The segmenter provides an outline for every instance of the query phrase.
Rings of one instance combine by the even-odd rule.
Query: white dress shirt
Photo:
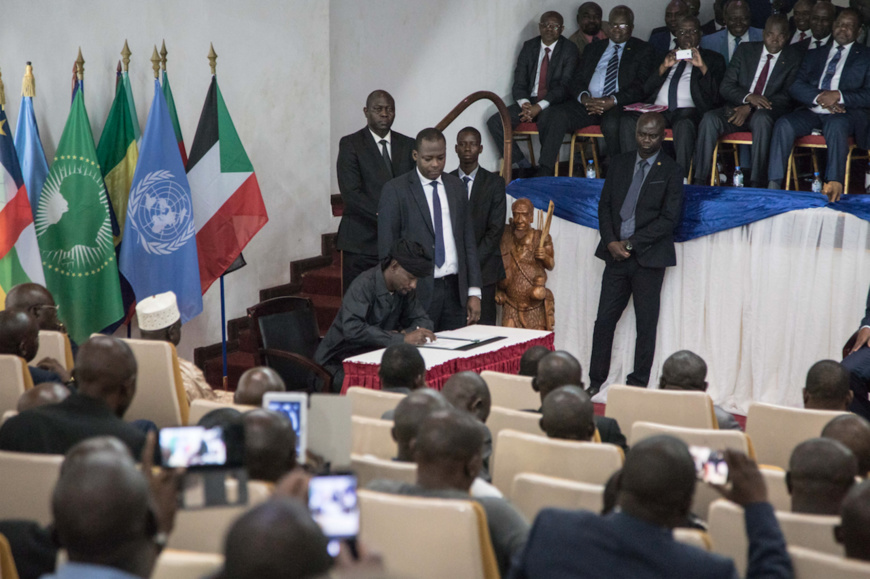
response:
[[[467,197],[470,201],[471,193],[477,173],[479,169],[479,165],[469,174],[465,174],[461,168],[457,168],[459,179],[464,181],[465,176],[469,178],[467,185]]]
[[[814,39],[816,38],[811,38],[808,50],[819,48],[823,48],[828,42],[831,38],[831,34],[819,40]]]
[[[597,64],[595,71],[589,82],[588,91],[584,91],[577,97],[578,103],[584,95],[589,95],[595,98],[602,98],[606,80],[606,74],[609,63],[615,51],[615,46],[619,46],[619,63],[621,66],[621,61],[624,56],[625,43],[617,44],[610,40],[608,45]],[[618,74],[614,92],[619,92]]]
[[[764,67],[767,61],[767,55],[771,54],[770,65],[768,71],[768,75],[760,94],[763,94],[770,79],[778,58],[782,51],[775,54],[770,53],[763,45],[761,57],[757,66],[753,80],[750,86],[750,91],[744,99],[743,103],[747,102],[748,96],[754,92],[757,83]]]
[[[691,108],[695,106],[691,93],[691,77],[693,66],[690,61],[686,61],[686,66],[678,82],[677,97],[677,108]],[[680,61],[672,66],[665,81],[659,91],[654,104],[668,107],[668,102],[669,88],[672,78],[675,73]],[[657,70],[652,73],[657,75]]]
[[[373,137],[375,141],[376,146],[378,150],[382,155],[382,147],[380,143],[381,140],[387,140],[387,149],[392,161],[391,138],[391,130],[383,137],[379,136],[370,129],[370,133]]]
[[[735,42],[736,37],[729,33],[725,33],[728,40],[728,56],[729,62],[732,57],[737,45]],[[749,41],[749,29],[740,37],[740,43],[747,42]]]
[[[829,90],[839,90],[839,84],[846,61],[854,42],[847,45],[843,45],[840,58],[836,66],[835,72],[832,78]],[[826,63],[821,76],[818,81],[818,87],[821,91],[821,84],[825,76],[828,65],[834,57],[837,52],[838,42],[833,42],[830,47]],[[809,110],[819,114],[830,114],[832,113],[818,104]],[[844,104],[842,93],[840,93],[839,103]],[[815,98],[813,102],[817,102]]]
[[[804,35],[804,40],[812,37],[812,33],[810,29],[804,31],[796,30],[793,35],[791,39],[789,44],[794,44],[802,41],[800,37],[802,32]]]
[[[546,54],[545,49],[550,48],[549,58],[551,63],[554,50],[560,39],[557,39],[553,44],[548,46],[541,42],[533,87],[531,95],[537,98],[540,78],[540,70],[541,64]],[[540,106],[542,111],[549,106],[548,100],[538,100],[536,104]],[[516,102],[521,106],[530,101],[526,99],[521,99]],[[549,67],[548,68],[548,75],[550,74]]]

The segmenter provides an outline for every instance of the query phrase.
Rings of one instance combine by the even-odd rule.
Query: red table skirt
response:
[[[499,350],[468,357],[457,358],[433,367],[426,372],[426,380],[429,387],[440,391],[447,379],[455,373],[463,371],[473,371],[478,373],[485,370],[514,374],[518,373],[520,360],[525,351],[534,346],[542,346],[554,351],[554,333],[545,336],[503,348]],[[380,365],[348,362],[344,362],[345,377],[342,389],[342,394],[346,393],[347,389],[352,386],[359,386],[377,390],[381,389],[378,373]]]

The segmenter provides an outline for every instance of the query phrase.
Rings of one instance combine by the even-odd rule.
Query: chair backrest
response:
[[[676,541],[694,546],[702,549],[706,551],[712,551],[712,539],[708,533],[699,529],[681,528],[675,528],[673,531],[673,536]]]
[[[530,473],[519,473],[514,478],[511,491],[511,502],[530,521],[534,520],[540,510],[544,508],[583,509],[599,513],[603,507],[604,486]]]
[[[508,429],[540,436],[546,436],[542,429],[541,431],[540,424],[541,414],[536,412],[528,412],[492,406],[491,411],[486,423],[492,435],[494,452],[498,441],[498,435],[501,430]]]
[[[387,392],[356,386],[347,389],[346,395],[352,402],[352,415],[356,416],[380,419],[386,411],[395,409],[398,404],[406,395],[392,392]]]
[[[39,330],[39,347],[33,361],[37,362],[46,357],[52,358],[59,362],[66,370],[71,370],[74,364],[71,346],[68,336],[64,333],[56,331]]]
[[[395,480],[412,484],[416,482],[417,465],[414,463],[400,462],[389,459],[378,458],[370,455],[359,455],[351,454],[351,470],[356,473],[358,480],[358,486],[362,488],[368,485],[371,481],[379,479]]]
[[[299,297],[279,297],[263,301],[247,309],[248,316],[252,321],[251,326],[260,348],[281,350],[294,353],[312,359],[320,340],[320,334],[313,304],[310,299]],[[306,390],[309,385],[310,371],[290,360],[283,358],[265,356],[260,362],[278,371],[283,378],[288,390]]]
[[[489,389],[493,406],[517,410],[524,410],[540,408],[541,403],[540,394],[532,389],[532,377],[489,371],[483,371],[479,374],[485,381]]]
[[[197,399],[190,403],[190,408],[188,420],[188,425],[196,425],[203,416],[214,410],[224,408],[233,408],[242,413],[259,408],[258,407],[249,405],[239,405],[201,399]]]
[[[2,481],[3,491],[0,495],[0,519],[22,519],[35,521],[42,525],[46,525],[52,521],[51,506],[51,497],[60,472],[63,456],[0,451],[0,481]]]
[[[496,450],[493,456],[492,483],[510,499],[514,477],[520,473],[534,473],[576,481],[604,485],[612,473],[622,467],[623,459],[622,449],[615,445],[553,439],[507,429],[499,432]]]
[[[737,569],[739,576],[743,577],[746,572],[748,543],[746,535],[743,509],[736,504],[724,499],[718,499],[711,504],[707,521],[709,533],[713,543],[713,551],[728,557],[732,558]]]
[[[392,421],[356,416],[352,416],[352,453],[359,455],[368,455],[389,460],[397,455],[397,443],[393,440],[391,432],[393,425]]]
[[[846,558],[796,546],[789,546],[788,551],[792,562],[795,579],[865,579],[870,576],[870,562]]]
[[[4,376],[0,384],[0,412],[4,412],[17,409],[18,400],[25,391],[33,387],[32,379],[26,363],[22,358],[14,355],[6,355],[4,354],[0,356],[0,376]]]
[[[446,577],[461,577],[465,579],[497,579],[499,574],[483,507],[472,501],[404,496],[359,490],[359,498],[361,523],[360,538],[374,550],[381,552],[388,573],[422,579],[442,579]]]
[[[841,520],[839,516],[811,515],[779,511],[776,514],[779,524],[788,544],[807,548],[837,556],[844,556],[844,547],[835,541],[834,528],[839,525]]]
[[[622,430],[630,433],[635,422],[642,421],[674,426],[693,428],[714,429],[718,427],[712,400],[706,392],[694,391],[666,390],[620,385],[612,385],[607,388],[607,402],[604,415],[617,420]],[[629,445],[634,444],[633,440],[629,439]]]
[[[158,428],[188,425],[189,408],[175,348],[171,343],[157,340],[123,339],[133,351],[138,366],[136,394],[124,417],[128,421],[142,419],[154,421]]]
[[[210,577],[223,566],[224,559],[223,555],[212,553],[202,553],[172,549],[164,549],[159,556],[150,579],[187,579],[195,577]]]
[[[765,481],[767,489],[768,500],[773,506],[776,511],[786,512],[791,510],[791,498],[785,480],[785,471],[765,466],[759,469]]]
[[[746,423],[746,432],[752,440],[759,463],[787,468],[792,451],[796,445],[810,438],[818,437],[826,424],[832,419],[845,412],[799,409],[754,402],[749,405]]]

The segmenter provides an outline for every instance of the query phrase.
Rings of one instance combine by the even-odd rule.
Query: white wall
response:
[[[289,261],[320,253],[319,234],[334,228],[329,205],[331,153],[329,143],[329,2],[298,0],[243,2],[224,0],[80,0],[74,3],[45,0],[7,0],[3,2],[4,33],[0,37],[0,67],[5,82],[10,123],[14,128],[20,102],[20,84],[26,60],[32,61],[37,85],[35,105],[39,127],[49,160],[54,153],[69,111],[71,69],[80,45],[85,59],[86,104],[95,138],[99,138],[114,95],[115,69],[125,38],[132,52],[130,72],[140,124],[143,131],[154,92],[150,58],[154,45],[167,41],[168,69],[184,138],[189,151],[210,80],[207,54],[212,41],[219,56],[217,73],[222,93],[257,174],[270,220],[244,251],[248,266],[226,278],[228,318],[244,315],[245,308],[258,301],[258,289],[289,282]],[[220,341],[219,284],[215,283],[205,297],[203,314],[185,326],[179,354],[192,359],[192,348]]]

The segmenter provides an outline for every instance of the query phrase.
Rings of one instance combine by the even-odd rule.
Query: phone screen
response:
[[[163,466],[174,468],[206,467],[211,466],[223,466],[227,464],[227,447],[222,428],[218,427],[208,429],[197,426],[189,427],[174,427],[164,428],[159,431],[159,442]]]
[[[301,418],[300,418],[302,402],[296,401],[273,401],[268,402],[268,409],[274,411],[278,412],[287,416],[291,423],[296,436],[296,449],[297,457],[304,459],[304,457],[300,457],[302,433],[301,430]]]
[[[317,476],[312,478],[309,484],[309,510],[313,518],[319,525],[326,536],[330,541],[328,549],[332,556],[337,556],[340,539],[354,539],[359,531],[359,507],[357,497],[357,477],[352,474],[336,474],[338,475]]]
[[[689,450],[695,464],[697,478],[707,483],[718,485],[723,485],[727,483],[729,470],[722,452],[713,450],[707,447],[695,446],[689,446]]]

